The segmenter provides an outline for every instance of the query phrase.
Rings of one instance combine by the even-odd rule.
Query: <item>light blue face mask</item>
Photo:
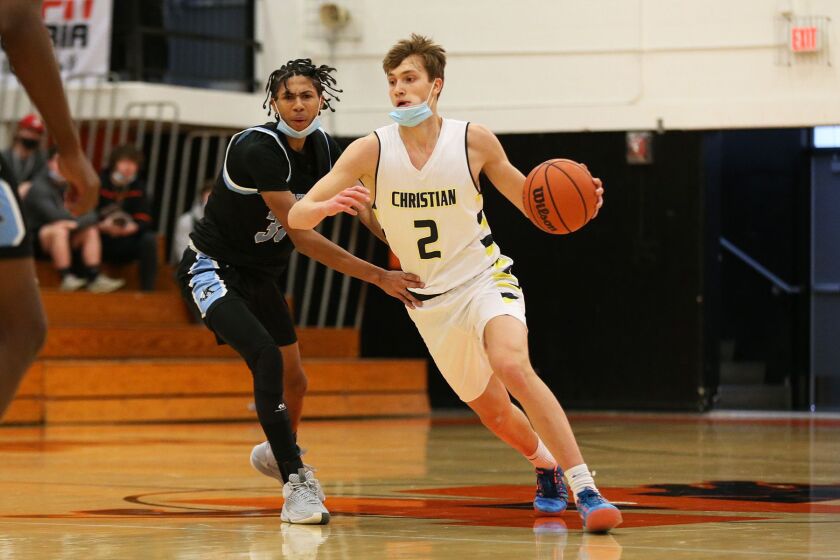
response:
[[[412,127],[416,126],[423,122],[434,114],[429,104],[434,88],[433,86],[426,101],[417,105],[401,108],[395,108],[389,113],[389,117],[394,121],[401,126]]]
[[[276,125],[276,127],[279,131],[288,136],[294,138],[304,138],[321,127],[320,117],[317,115],[310,125],[301,131],[296,130],[290,126],[280,117]]]

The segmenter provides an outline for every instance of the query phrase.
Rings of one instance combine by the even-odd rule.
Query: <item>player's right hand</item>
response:
[[[594,219],[598,214],[604,202],[603,199],[603,195],[604,191],[601,179],[599,178],[593,178],[593,181],[596,187],[595,193],[597,197],[597,201],[595,211],[590,219]]]
[[[596,187],[595,193],[597,197],[597,201],[595,210],[593,214],[590,219],[594,219],[598,214],[604,202],[603,199],[603,195],[604,191],[602,182],[600,178],[593,177],[593,181]],[[587,166],[583,163],[579,164],[585,169],[589,171]]]
[[[68,209],[75,215],[80,216],[92,210],[97,203],[100,184],[99,178],[88,159],[80,149],[76,149],[68,153],[59,152],[59,164],[60,172],[67,180],[69,184],[67,199]]]
[[[331,198],[321,203],[326,217],[335,215],[341,212],[345,212],[351,215],[356,216],[363,207],[365,207],[370,200],[370,191],[365,187],[361,185],[355,185],[345,189]]]

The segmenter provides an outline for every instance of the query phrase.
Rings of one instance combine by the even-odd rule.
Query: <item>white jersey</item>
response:
[[[443,119],[439,136],[433,152],[421,170],[414,168],[399,133],[399,125],[393,124],[374,131],[381,145],[376,175],[374,209],[391,249],[399,259],[403,270],[418,275],[425,284],[423,289],[411,290],[420,294],[431,295],[444,293],[472,279],[494,264],[500,255],[499,247],[494,243],[483,208],[483,198],[470,172],[466,141],[469,122]]]

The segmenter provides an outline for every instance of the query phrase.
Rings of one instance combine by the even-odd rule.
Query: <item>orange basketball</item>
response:
[[[548,233],[561,235],[573,232],[584,226],[594,215],[597,203],[596,186],[591,175],[583,165],[568,159],[552,159],[540,164],[531,171],[526,180],[523,192],[523,202],[527,216],[537,227]]]

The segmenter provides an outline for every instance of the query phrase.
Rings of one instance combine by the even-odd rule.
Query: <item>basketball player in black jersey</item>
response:
[[[72,122],[51,43],[41,18],[41,2],[37,0],[3,0],[0,4],[0,33],[7,56],[20,82],[39,111],[57,145],[61,172],[70,184],[71,210],[78,215],[89,211],[96,202],[99,183],[97,175],[81,149],[78,134]],[[20,210],[16,182],[6,166],[0,166],[0,419],[13,398],[19,382],[43,343],[46,325],[35,276],[31,242],[27,235]]]
[[[416,275],[386,271],[357,258],[313,231],[288,230],[286,218],[291,206],[331,169],[341,152],[336,142],[320,128],[318,113],[337,99],[333,68],[313,65],[309,59],[291,61],[272,73],[266,86],[266,102],[276,121],[246,129],[231,137],[224,163],[208,201],[203,219],[198,223],[179,266],[178,277],[186,302],[196,307],[219,341],[231,345],[245,360],[253,376],[257,414],[270,446],[256,446],[251,463],[263,473],[283,479],[285,501],[280,519],[293,523],[324,524],[330,517],[323,505],[324,496],[310,469],[304,469],[295,435],[301,414],[306,382],[292,319],[278,282],[293,248],[345,274],[371,282],[409,306],[419,304],[407,288],[422,285]]]

